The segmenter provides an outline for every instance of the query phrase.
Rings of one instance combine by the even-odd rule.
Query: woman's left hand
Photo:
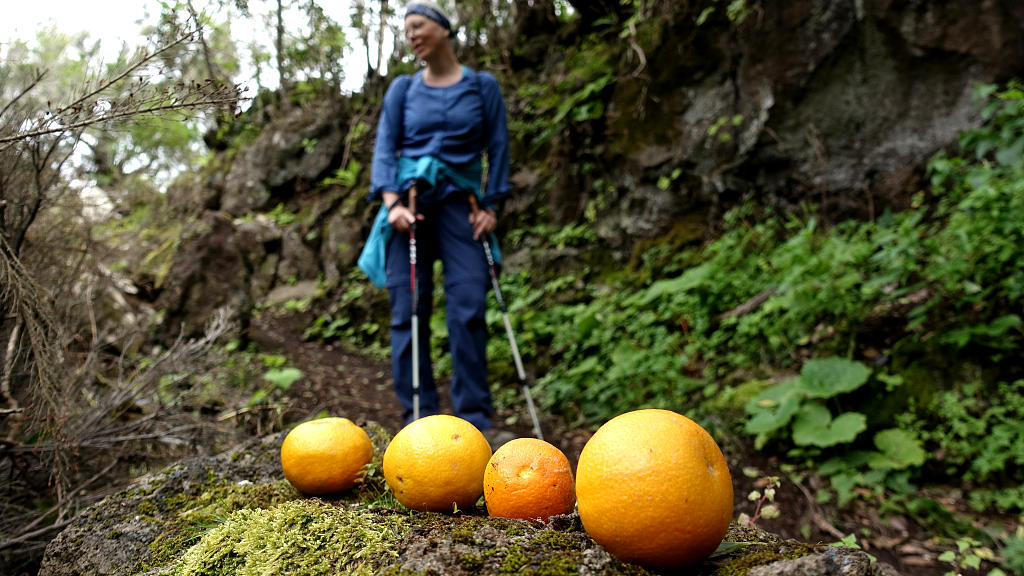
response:
[[[470,212],[469,220],[473,226],[474,240],[479,240],[483,235],[488,234],[496,228],[497,219],[495,211],[490,209],[482,209]]]

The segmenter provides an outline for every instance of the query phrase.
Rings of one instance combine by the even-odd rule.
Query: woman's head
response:
[[[450,33],[452,32],[452,27],[449,19],[440,6],[433,2],[426,0],[412,2],[407,5],[406,18],[412,15],[419,15],[432,20]]]
[[[421,59],[429,59],[430,55],[440,46],[447,43],[452,34],[452,27],[450,21],[442,9],[435,2],[425,1],[416,1],[408,4],[405,19],[405,36],[417,57]]]

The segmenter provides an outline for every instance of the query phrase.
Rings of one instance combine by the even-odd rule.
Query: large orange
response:
[[[451,415],[432,415],[413,421],[396,434],[385,451],[382,467],[386,483],[398,501],[408,508],[424,511],[452,511],[455,506],[465,510],[474,507],[482,493],[484,469],[492,454],[489,444],[481,432],[466,420]]]
[[[582,450],[577,466],[576,489],[579,513],[585,529],[592,538],[620,560],[660,568],[692,564],[709,556],[719,545],[730,523],[733,510],[733,492],[731,478],[724,455],[709,433],[690,419],[668,410],[644,409],[619,415],[602,425]]]
[[[552,516],[571,512],[575,503],[572,472],[568,459],[558,448],[545,441],[534,438],[517,438],[503,445],[495,452],[488,463],[484,476],[484,497],[489,516],[546,521]]]
[[[290,431],[282,443],[280,452],[281,464],[286,479],[301,492],[312,495],[323,495],[349,490],[361,478],[365,467],[373,458],[372,444],[366,432],[346,418],[331,417],[303,422]]]

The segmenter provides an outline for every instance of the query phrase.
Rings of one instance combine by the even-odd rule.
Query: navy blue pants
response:
[[[487,378],[486,344],[487,334],[485,316],[489,277],[488,265],[481,243],[473,239],[472,226],[468,219],[470,208],[467,200],[448,199],[437,203],[418,205],[418,211],[424,218],[416,224],[420,394],[420,417],[438,413],[438,399],[430,358],[431,329],[429,325],[433,307],[433,264],[437,259],[442,262],[446,303],[445,315],[448,332],[453,375],[451,382],[451,401],[454,414],[472,423],[480,430],[491,428],[492,403]],[[412,351],[412,304],[410,280],[409,235],[396,233],[392,235],[387,252],[387,282],[392,312],[391,325],[392,368],[396,394],[402,406],[404,423],[411,422],[413,414]]]

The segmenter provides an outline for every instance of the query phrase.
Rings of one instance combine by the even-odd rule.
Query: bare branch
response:
[[[121,120],[132,117],[174,111],[181,111],[199,108],[203,108],[215,105],[232,104],[238,100],[235,94],[228,96],[218,97],[190,102],[174,102],[170,104],[159,105],[129,110],[101,116],[88,118],[65,125],[25,132],[20,133],[14,136],[0,137],[0,144],[7,144],[23,140],[70,131],[106,122]]]
[[[176,38],[152,52],[146,52],[120,72],[99,82],[67,104],[37,120],[34,128],[19,130],[14,134],[0,137],[0,151],[16,142],[80,130],[94,125],[114,122],[140,116],[236,104],[240,99],[240,87],[219,82],[211,78],[202,83],[179,83],[174,91],[154,87],[142,76],[128,86],[127,94],[105,95],[121,86],[133,76],[153,64],[159,62],[160,58],[185,43],[193,40],[200,27],[192,18],[191,28],[184,31]],[[38,84],[44,72],[18,96],[22,96]]]
[[[46,71],[36,71],[36,77],[30,82],[9,102],[8,102],[0,112],[0,117],[7,113],[19,100],[36,88],[45,75]]]

